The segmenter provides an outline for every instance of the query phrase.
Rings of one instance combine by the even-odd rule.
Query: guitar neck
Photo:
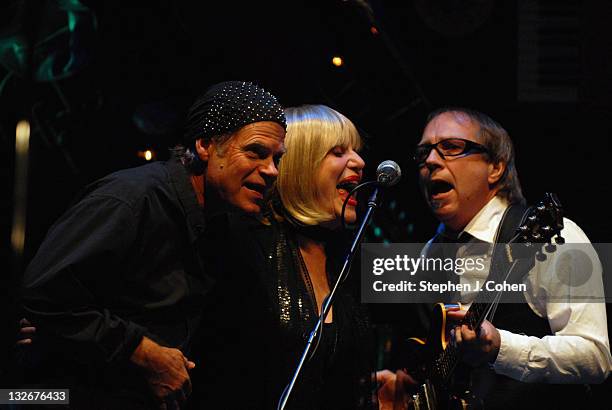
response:
[[[486,297],[488,300],[482,301],[476,300],[470,306],[461,324],[466,324],[472,329],[479,329],[491,308],[499,299],[503,291],[493,292],[485,292],[484,294],[480,294],[480,298]],[[432,378],[446,382],[454,370],[460,359],[457,349],[455,346],[449,344],[434,361],[434,365],[430,369]],[[500,269],[498,265],[492,267],[488,278],[498,280],[501,278],[506,279],[515,265],[507,257],[508,253],[504,252],[504,262],[511,264],[509,269]]]
[[[478,329],[482,324],[486,317],[488,312],[491,307],[493,302],[489,303],[479,302],[473,302],[467,312],[465,317],[462,322],[462,324],[466,324],[472,329]],[[499,295],[502,292],[498,292]]]
[[[445,383],[449,379],[460,360],[460,356],[457,349],[454,345],[448,344],[446,348],[438,356],[433,362],[433,364],[429,369],[430,374],[427,376],[433,380],[438,380]],[[490,303],[475,302],[470,307],[466,313],[465,317],[461,323],[463,324],[467,324],[473,329],[478,329],[484,320],[491,305]]]
[[[483,292],[479,293],[479,297],[470,306],[460,324],[466,324],[472,329],[479,329],[493,306],[498,303],[503,292],[503,290],[495,292]],[[435,361],[430,370],[432,378],[446,382],[454,370],[460,359],[460,357],[456,347],[449,344],[446,349],[442,351]],[[520,259],[511,260],[508,255],[512,254],[508,252],[503,252],[503,262],[501,267],[499,264],[491,267],[491,271],[488,279],[498,282],[501,280],[507,280],[513,272],[516,265]],[[529,270],[533,265],[534,257],[520,260],[525,261],[531,262],[521,266],[521,270]],[[510,246],[510,243],[504,246]],[[484,297],[487,299],[481,301]]]

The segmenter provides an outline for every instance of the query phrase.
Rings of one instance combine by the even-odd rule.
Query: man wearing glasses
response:
[[[600,383],[605,380],[612,366],[607,330],[605,303],[550,303],[551,289],[547,289],[548,279],[558,267],[564,250],[548,255],[547,261],[538,261],[524,278],[528,291],[524,293],[525,303],[500,305],[493,319],[489,316],[479,329],[471,329],[465,325],[451,329],[451,339],[459,348],[466,364],[486,370],[484,379],[495,380],[497,386],[504,386],[505,391],[490,389],[484,395],[486,408],[509,408],[513,406],[535,406],[534,395],[540,394],[533,383],[562,384]],[[509,205],[519,206],[525,203],[514,162],[514,148],[509,136],[502,126],[483,113],[463,108],[448,108],[435,111],[430,115],[414,158],[418,166],[420,187],[428,205],[441,224],[437,234],[430,242],[494,243]],[[565,219],[562,235],[568,243],[590,243],[583,231],[572,221]],[[546,393],[546,399],[553,407],[564,408],[571,403],[566,387],[557,399]],[[594,271],[591,277],[594,286],[602,286],[599,260],[594,260]],[[449,313],[450,319],[459,320],[465,315],[465,310]],[[468,305],[476,297],[461,294],[462,301]],[[585,398],[584,389],[572,397],[579,401]],[[565,264],[572,264],[572,259],[564,258]],[[470,280],[469,271],[461,280]]]

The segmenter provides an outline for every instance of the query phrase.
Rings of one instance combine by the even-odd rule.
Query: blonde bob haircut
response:
[[[284,110],[287,121],[287,132],[285,140],[286,152],[281,159],[279,165],[279,174],[276,182],[279,195],[283,206],[292,218],[305,225],[316,225],[336,218],[327,209],[323,209],[318,202],[318,192],[316,178],[321,162],[332,149],[338,146],[345,148],[351,147],[355,150],[359,150],[362,145],[361,137],[352,122],[342,114],[324,105],[305,105],[297,107],[291,107]]]

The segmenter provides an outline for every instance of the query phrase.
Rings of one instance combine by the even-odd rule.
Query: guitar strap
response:
[[[521,221],[524,214],[528,208],[528,206],[521,204],[510,204],[507,208],[503,215],[495,237],[495,243],[508,243],[513,237]]]
[[[498,327],[517,333],[526,333],[538,337],[542,337],[552,334],[548,320],[540,317],[532,311],[523,295],[522,294],[523,303],[514,303],[510,304],[506,303],[496,304],[488,315],[486,319],[493,323]],[[514,237],[528,206],[520,204],[511,204],[506,210],[503,216],[495,236],[495,243],[499,245],[495,248],[491,260],[491,267],[496,272],[507,272],[510,266],[510,264],[503,253],[505,249],[500,245],[507,243]],[[528,274],[528,269],[519,265],[510,281],[521,282],[523,275]],[[526,264],[531,267],[530,263]]]
[[[491,257],[491,271],[496,272],[507,272],[510,267],[510,263],[506,259],[503,254],[503,247],[500,245],[510,242],[515,235],[524,215],[528,208],[527,205],[514,203],[508,206],[503,215],[495,235],[494,242],[496,246]],[[494,317],[498,304],[494,303],[491,310],[485,319],[493,322]]]

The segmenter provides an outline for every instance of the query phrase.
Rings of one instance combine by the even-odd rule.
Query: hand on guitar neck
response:
[[[494,363],[497,357],[500,348],[501,340],[499,331],[488,321],[485,319],[479,329],[472,329],[466,324],[461,324],[467,312],[466,310],[447,311],[447,317],[453,321],[451,324],[451,342],[456,345],[461,355],[464,362],[475,367],[487,362]]]

